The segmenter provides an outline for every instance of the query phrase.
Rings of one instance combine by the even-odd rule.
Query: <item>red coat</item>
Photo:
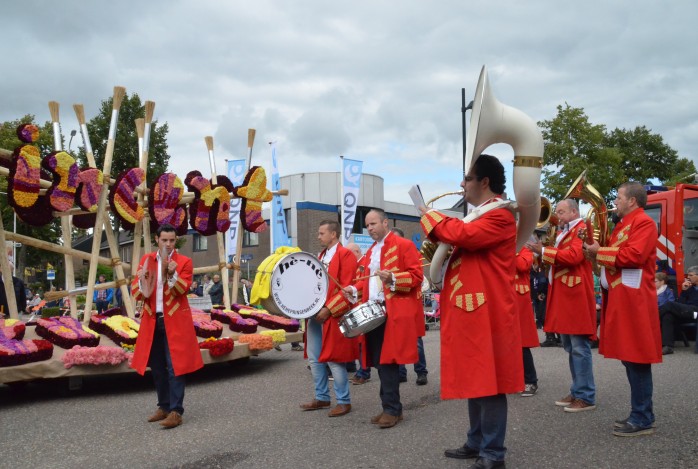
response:
[[[601,321],[599,352],[606,357],[637,363],[662,363],[662,345],[655,282],[657,225],[642,209],[636,209],[627,215],[615,226],[607,247],[600,248],[597,255],[597,263],[605,267],[605,275],[609,289],[604,291],[603,306]],[[623,270],[641,269],[641,276],[639,288],[634,288],[623,283],[622,274]]]
[[[425,334],[425,328],[423,310],[421,299],[421,286],[423,279],[423,271],[419,252],[411,241],[400,237],[391,232],[386,236],[381,252],[380,269],[392,271],[396,279],[394,291],[384,284],[383,291],[385,296],[386,324],[380,360],[380,364],[411,364],[418,361],[417,338]],[[333,297],[327,305],[334,315],[343,313],[355,306],[349,302],[339,293]],[[369,300],[369,278],[364,278],[353,285],[361,295],[363,303]],[[359,265],[364,267],[363,276],[369,275],[369,265],[375,242],[362,259]],[[366,366],[375,366],[370,362]]]
[[[596,340],[597,319],[593,277],[591,263],[583,257],[583,242],[578,235],[579,230],[585,226],[582,220],[566,233],[555,247],[545,247],[543,253],[543,262],[551,266],[549,278],[551,279],[547,301],[544,331],[574,335],[588,335],[592,340]]]
[[[523,248],[516,256],[515,293],[515,303],[520,325],[522,347],[527,348],[539,347],[540,345],[533,309],[530,291],[530,272],[533,260],[532,252],[528,248]]]
[[[447,266],[441,294],[441,399],[456,399],[473,398],[518,392],[524,389],[521,331],[515,307],[514,288],[516,245],[516,227],[513,213],[505,208],[491,210],[472,222],[466,223],[459,219],[448,217],[436,211],[429,211],[421,220],[422,227],[430,239],[445,242],[455,247]]]
[[[176,272],[179,280],[170,289],[166,280],[163,286],[163,293],[164,321],[174,372],[177,376],[193,372],[203,367],[203,361],[196,336],[189,304],[186,296],[192,281],[193,272],[191,258],[178,254],[175,250],[170,259],[177,263]],[[147,366],[153,339],[155,324],[156,295],[154,291],[149,299],[145,299],[138,286],[138,279],[134,278],[132,285],[132,293],[135,301],[145,301],[134,355],[131,365],[138,373],[144,374]],[[146,258],[157,265],[157,252],[143,255],[138,267],[142,267]]]
[[[322,342],[321,351],[318,362],[349,362],[358,358],[358,340],[354,338],[346,338],[339,329],[339,323],[341,316],[330,318],[323,323]],[[339,243],[327,269],[329,275],[335,279],[343,286],[352,285],[357,265],[356,256]],[[330,281],[327,296],[327,302],[341,291],[334,281]],[[320,256],[324,256],[325,250]]]

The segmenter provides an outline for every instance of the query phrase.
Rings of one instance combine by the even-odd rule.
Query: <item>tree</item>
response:
[[[615,189],[623,183],[632,180],[645,184],[654,178],[666,183],[674,182],[696,172],[693,163],[686,159],[678,157],[678,153],[666,144],[660,135],[652,133],[644,126],[637,127],[633,130],[617,129],[607,133],[605,125],[593,125],[585,114],[583,108],[575,108],[566,103],[557,107],[557,115],[552,119],[537,123],[542,130],[545,146],[543,177],[543,193],[554,201],[562,200],[573,182],[586,168],[589,181],[609,203],[615,196]]]
[[[135,119],[145,117],[145,107],[141,102],[140,97],[135,92],[132,96],[125,95],[119,113],[114,151],[112,162],[111,176],[115,178],[122,172],[139,166],[140,155],[138,155],[138,137],[135,124]],[[152,121],[151,128],[147,174],[147,185],[151,186],[160,174],[167,172],[170,155],[167,152],[168,148],[167,143],[168,123],[158,125],[158,121]],[[113,98],[102,101],[100,111],[87,124],[96,164],[99,169],[103,169],[113,105]],[[81,166],[88,166],[84,147],[80,147],[78,157]],[[115,234],[120,226],[117,218],[115,222]]]
[[[34,115],[26,115],[22,118],[0,123],[0,148],[12,151],[23,143],[19,139],[16,134],[16,130],[19,125],[27,123],[32,123],[40,127],[40,135],[38,141],[34,143],[39,147],[41,155],[45,156],[54,150],[53,130],[51,122],[45,122],[43,126],[36,123]],[[25,267],[43,270],[47,264],[58,267],[57,282],[63,274],[63,255],[30,247],[23,244],[17,250],[17,256],[15,260],[17,276],[23,279]],[[17,222],[17,233],[48,242],[60,244],[61,234],[61,228],[60,219],[54,219],[50,224],[41,227],[33,226],[22,222]],[[8,183],[6,178],[0,178],[0,201],[0,210],[5,231],[11,231],[13,226],[14,212],[7,202],[7,195]]]

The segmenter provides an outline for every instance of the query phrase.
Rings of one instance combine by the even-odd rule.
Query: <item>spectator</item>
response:
[[[31,313],[33,309],[39,306],[42,300],[38,292],[37,294],[33,294],[32,299],[27,303],[26,310],[27,313]],[[30,294],[31,296],[31,291]]]
[[[197,291],[199,287],[198,282],[196,281],[192,281],[188,293],[190,295],[195,295],[200,296],[202,295],[198,295]]]
[[[223,305],[223,296],[224,294],[220,276],[218,273],[213,276],[213,284],[209,290],[209,294],[211,298],[212,305]]]
[[[666,273],[662,272],[657,272],[655,275],[655,285],[657,293],[658,306],[660,307],[669,302],[675,300],[674,292],[668,287],[667,282],[668,277]]]
[[[26,310],[27,306],[26,288],[22,280],[13,276],[12,279],[14,289],[17,308],[17,313],[20,314]],[[0,273],[0,317],[5,316],[9,316],[9,308],[1,272]],[[10,263],[11,270],[14,270],[14,265]]]
[[[677,301],[669,301],[663,304],[659,309],[662,339],[662,354],[667,355],[673,353],[675,325],[686,323],[695,322],[698,315],[698,266],[692,266],[687,269],[687,277],[681,285],[681,292]]]
[[[205,274],[203,278],[202,288],[203,292],[203,295],[207,295],[211,294],[209,292],[212,286],[213,286],[213,282],[210,275],[206,274]]]
[[[98,314],[102,314],[109,306],[113,298],[113,289],[109,288],[110,289],[95,290],[93,296],[93,301],[97,310]],[[100,274],[98,278],[96,285],[106,283],[106,278],[104,274]]]

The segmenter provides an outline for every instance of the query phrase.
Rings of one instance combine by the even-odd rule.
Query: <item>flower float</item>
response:
[[[35,330],[38,335],[56,345],[65,349],[69,349],[76,345],[92,347],[99,345],[100,335],[84,325],[75,319],[70,317],[53,317],[45,319],[38,319]]]
[[[78,345],[69,350],[63,355],[61,359],[66,369],[70,368],[77,365],[111,365],[115,366],[129,359],[131,354],[127,352],[120,347],[100,346],[92,347],[84,347]]]
[[[28,363],[51,359],[53,352],[53,345],[49,342],[45,340],[19,340],[9,339],[0,333],[0,367],[16,366]]]
[[[281,344],[286,342],[286,332],[283,330],[269,330],[265,331],[261,331],[259,334],[264,336],[268,336],[272,337],[273,342],[276,346],[276,344]]]
[[[223,326],[221,322],[214,320],[206,313],[200,310],[192,309],[192,317],[197,337],[208,338],[213,337],[217,338],[221,336],[223,331]]]
[[[199,349],[207,349],[212,357],[217,357],[222,356],[228,354],[232,352],[234,347],[234,341],[229,338],[224,338],[218,339],[211,337],[199,343]]]
[[[234,311],[227,310],[211,309],[211,318],[223,323],[228,324],[230,329],[235,332],[250,334],[257,332],[258,324],[256,320],[249,318],[244,318],[239,314]]]
[[[14,339],[19,340],[23,339],[25,333],[26,327],[24,323],[16,319],[0,319],[0,330],[1,332],[0,336],[3,336],[8,339]]]
[[[298,320],[289,318],[282,316],[273,315],[264,310],[260,309],[244,307],[244,308],[238,307],[238,313],[244,318],[253,319],[257,321],[259,325],[265,328],[274,330],[281,329],[287,332],[296,332],[300,329],[300,324]]]
[[[238,337],[238,341],[241,343],[247,343],[251,352],[266,351],[273,349],[273,338],[270,336],[265,336],[258,334],[243,334]]]
[[[135,345],[140,325],[137,321],[125,316],[117,315],[108,316],[105,314],[114,309],[106,311],[104,315],[93,315],[90,319],[90,327],[97,332],[105,335],[115,343],[122,347],[125,345]]]

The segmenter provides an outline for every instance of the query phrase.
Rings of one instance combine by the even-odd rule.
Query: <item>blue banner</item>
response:
[[[239,233],[242,229],[240,216],[242,207],[243,198],[232,198],[230,202],[229,218],[231,223],[227,235],[227,254],[229,258],[231,262],[237,251],[237,241]],[[243,184],[246,171],[246,160],[231,160],[227,161],[227,176],[236,188]]]
[[[275,252],[280,246],[291,246],[291,241],[288,234],[285,216],[280,195],[274,195],[272,201],[271,222],[273,238],[271,252]],[[272,153],[272,191],[280,191],[280,182],[276,150],[276,144],[272,143],[271,149]]]
[[[358,205],[359,192],[361,183],[362,167],[362,161],[354,160],[343,158],[343,164],[342,177],[343,181],[342,190],[342,235],[340,239],[343,245],[347,245],[351,236]]]

